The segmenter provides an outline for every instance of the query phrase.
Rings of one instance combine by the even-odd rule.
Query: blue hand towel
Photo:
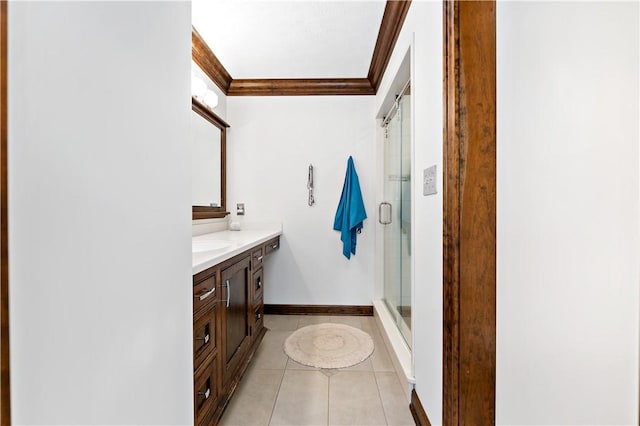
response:
[[[343,244],[343,254],[347,259],[356,254],[357,233],[363,228],[363,221],[367,218],[358,178],[351,155],[348,160],[347,169],[341,196],[334,220],[333,229],[341,232],[341,240]]]

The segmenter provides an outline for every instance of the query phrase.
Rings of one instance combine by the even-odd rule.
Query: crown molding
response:
[[[192,25],[192,58],[194,61],[213,82],[226,94],[232,81],[232,77],[202,38],[196,29]]]
[[[376,92],[377,92],[383,75],[394,49],[398,37],[411,4],[411,0],[402,0],[400,1],[388,0],[386,5],[371,62],[367,78]]]
[[[196,29],[192,27],[192,58],[198,65],[227,96],[302,96],[325,95],[375,95],[387,65],[393,52],[396,42],[411,4],[411,0],[387,0],[367,78],[305,79],[233,79],[198,33]]]
[[[228,93],[229,96],[301,96],[324,95],[374,95],[375,92],[368,79],[364,78],[353,78],[351,79],[236,79],[232,80]]]

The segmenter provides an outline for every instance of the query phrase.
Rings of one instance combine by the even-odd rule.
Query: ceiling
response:
[[[364,1],[326,1],[226,0],[192,0],[192,23],[201,36],[234,79],[329,78],[361,78],[367,76],[386,4],[386,0]]]

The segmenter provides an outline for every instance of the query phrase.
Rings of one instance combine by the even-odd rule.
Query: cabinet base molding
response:
[[[431,426],[430,422],[418,396],[415,390],[412,390],[411,397],[410,409],[413,416],[415,422],[417,426]]]
[[[274,304],[264,304],[265,314],[278,315],[316,315],[349,316],[373,316],[373,306],[365,305],[296,305]]]

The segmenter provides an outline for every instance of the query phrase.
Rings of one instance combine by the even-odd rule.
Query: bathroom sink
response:
[[[231,242],[222,240],[202,240],[198,241],[192,241],[192,252],[197,253],[201,252],[216,251],[223,250],[231,246]]]

